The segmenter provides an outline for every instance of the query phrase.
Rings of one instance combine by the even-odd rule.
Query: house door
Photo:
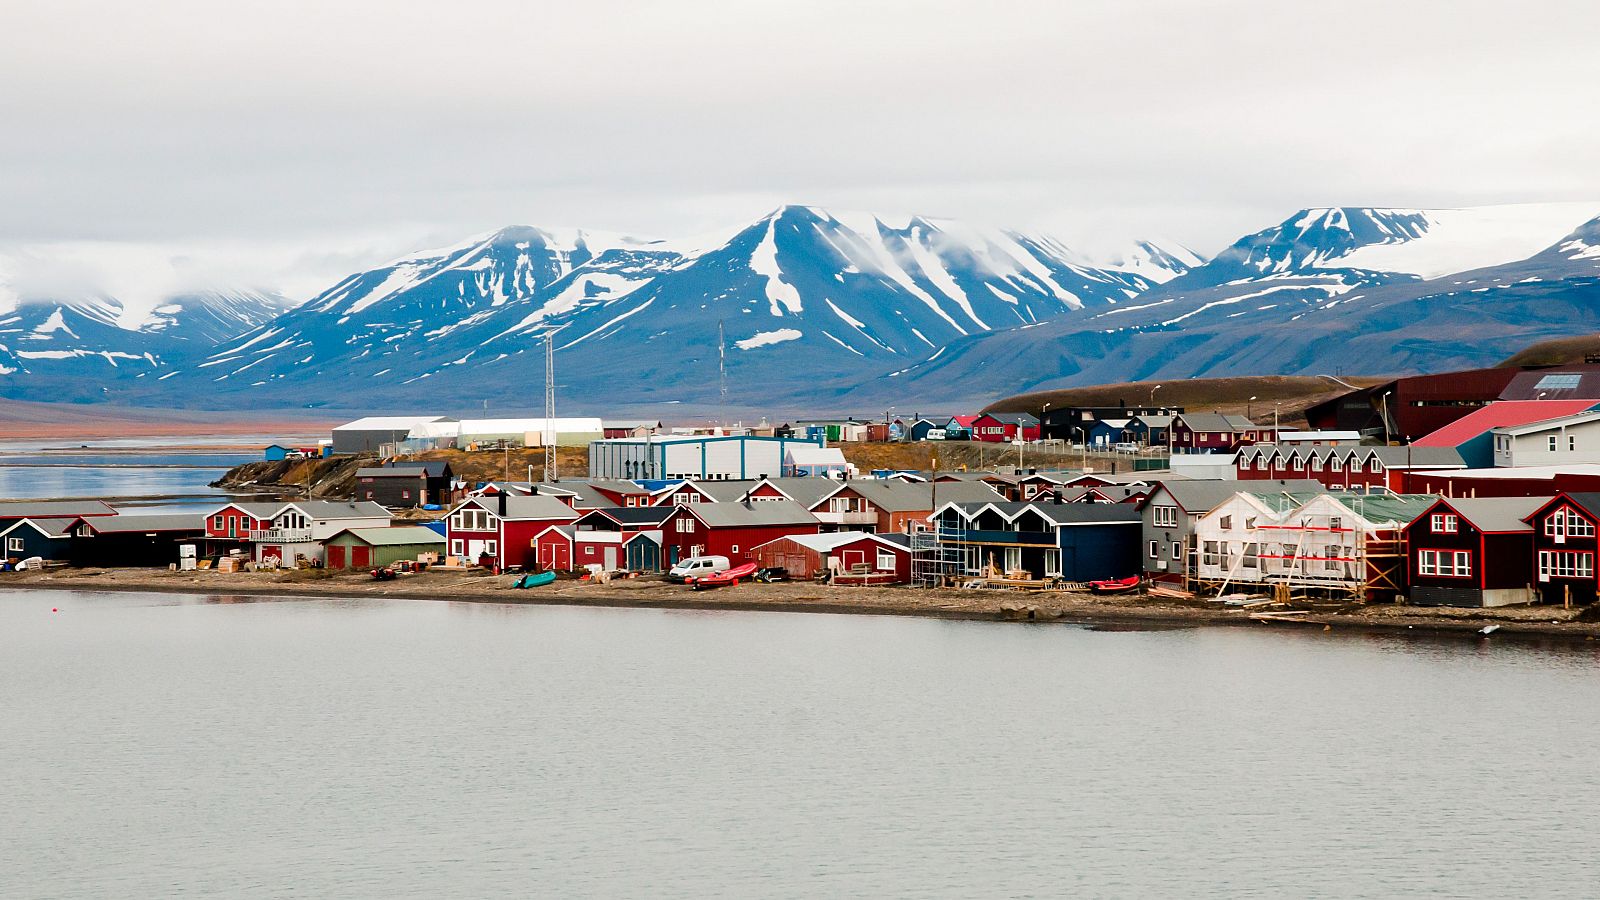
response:
[[[1003,574],[1011,572],[1022,568],[1022,556],[1020,547],[1007,547],[1004,551],[1004,557]]]
[[[865,565],[867,561],[865,551],[857,550],[846,550],[841,553],[841,563],[844,572],[848,573],[853,571],[855,566],[860,565]]]
[[[363,546],[358,545],[353,547],[351,552],[352,558],[352,567],[359,569],[368,568],[371,564],[371,547]],[[334,568],[343,568],[342,564],[334,566]]]
[[[603,549],[603,562],[606,572],[615,571],[618,567],[618,556],[616,547],[608,546]]]
[[[672,544],[668,546],[668,566],[674,566],[680,561],[680,546],[676,544]]]
[[[339,545],[329,545],[328,550],[328,564],[329,568],[340,569],[345,568],[346,547]]]

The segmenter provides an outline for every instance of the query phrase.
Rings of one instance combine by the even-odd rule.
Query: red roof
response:
[[[1497,401],[1479,409],[1413,442],[1417,447],[1458,447],[1496,428],[1524,425],[1579,413],[1600,406],[1594,399],[1573,400],[1517,400]]]
[[[977,415],[967,416],[958,416],[951,417],[960,427],[971,427],[981,416]]]

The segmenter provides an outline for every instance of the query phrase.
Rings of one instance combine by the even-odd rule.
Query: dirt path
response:
[[[1266,628],[1441,633],[1474,637],[1485,625],[1497,625],[1496,638],[1519,635],[1593,641],[1600,637],[1600,623],[1578,621],[1579,611],[1545,607],[1486,610],[1389,606],[1309,607],[1302,621],[1258,622],[1245,610],[1192,601],[1175,601],[1134,596],[1110,597],[1062,593],[838,587],[807,583],[749,584],[700,592],[653,577],[594,584],[565,579],[547,586],[526,590],[513,590],[514,576],[494,576],[482,571],[436,570],[379,583],[364,573],[302,572],[176,572],[152,569],[58,569],[49,572],[0,574],[0,585],[21,589],[148,591],[171,593],[351,598],[364,596],[520,604],[689,609],[754,610],[912,616],[990,620],[1052,621],[1109,626],[1168,626],[1229,625]]]

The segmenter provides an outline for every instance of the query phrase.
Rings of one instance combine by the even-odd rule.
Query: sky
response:
[[[308,297],[347,273],[402,253],[510,224],[577,226],[665,238],[733,227],[784,203],[940,216],[1049,233],[1094,253],[1142,236],[1176,241],[1208,254],[1307,205],[1448,206],[1600,198],[1600,119],[1589,110],[1600,75],[1600,5],[1584,2],[1346,2],[1335,4],[1137,0],[1029,2],[676,0],[672,2],[243,2],[166,0],[158,4],[58,1],[0,4],[0,260],[9,260],[14,291],[135,283],[142,292],[240,282]]]

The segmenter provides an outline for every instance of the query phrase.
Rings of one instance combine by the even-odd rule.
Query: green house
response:
[[[342,530],[324,541],[327,567],[364,569],[391,565],[403,560],[416,560],[419,554],[430,552],[443,553],[445,546],[445,536],[422,525],[347,529]]]

